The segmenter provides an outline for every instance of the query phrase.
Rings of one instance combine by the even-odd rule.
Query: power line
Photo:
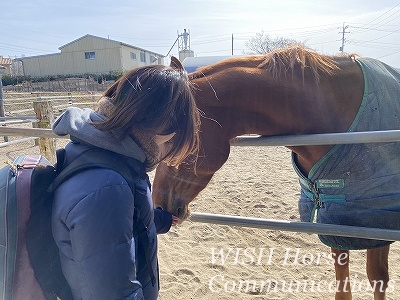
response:
[[[396,50],[398,51],[392,52],[391,53],[378,57],[376,58],[379,59],[380,59],[384,57],[390,56],[395,54],[400,53],[400,50]]]
[[[397,4],[387,11],[381,15],[369,22],[365,24],[364,25],[364,26],[372,23],[382,17],[386,14],[388,13],[395,8],[400,5],[400,3]],[[375,26],[380,23],[376,23],[378,24],[374,24]],[[388,18],[384,19],[385,20]]]

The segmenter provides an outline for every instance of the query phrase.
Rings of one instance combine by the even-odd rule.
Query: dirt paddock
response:
[[[334,299],[334,283],[335,275],[329,248],[320,243],[317,236],[303,233],[276,231],[200,223],[185,221],[182,225],[172,228],[169,233],[159,236],[159,258],[161,285],[160,300],[183,299],[209,300],[266,299],[304,300],[315,299]],[[294,221],[298,221],[297,202],[299,191],[297,179],[290,162],[290,151],[283,147],[232,147],[231,155],[226,164],[217,172],[209,185],[191,205],[191,211]],[[354,300],[373,299],[365,273],[365,251],[351,251],[350,276]],[[398,242],[391,245],[389,267],[391,283],[387,299],[400,299],[400,254]],[[31,142],[0,148],[0,161],[12,160],[20,154],[38,153],[38,148]],[[65,145],[65,140],[57,140],[57,148]],[[155,176],[153,171],[149,177]]]

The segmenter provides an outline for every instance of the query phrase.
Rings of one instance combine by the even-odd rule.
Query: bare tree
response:
[[[265,54],[275,49],[285,47],[291,44],[302,44],[293,39],[283,38],[282,37],[272,38],[267,34],[263,31],[255,34],[257,35],[244,44],[250,51],[245,54]]]

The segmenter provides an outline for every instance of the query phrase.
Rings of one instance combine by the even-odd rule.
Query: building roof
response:
[[[189,73],[194,71],[198,68],[204,66],[213,64],[223,60],[226,59],[234,57],[239,55],[234,55],[236,56],[213,56],[193,57],[189,57],[185,58],[182,64],[186,71]]]
[[[12,63],[12,59],[10,58],[5,58],[2,56],[0,56],[0,65],[4,66],[11,65]]]
[[[107,38],[104,38],[88,34],[85,35],[64,45],[60,47],[59,46],[59,50],[72,44],[78,41],[87,37],[93,37],[91,38],[101,39],[113,42],[118,43],[121,45],[140,50],[154,54],[158,56],[165,57],[165,55],[161,54],[151,51],[141,48],[131,45],[118,41]]]
[[[62,54],[60,53],[51,53],[49,54],[44,54],[32,56],[24,56],[19,58],[15,58],[14,61],[23,61],[25,59],[30,59],[42,57],[54,56],[58,56]]]

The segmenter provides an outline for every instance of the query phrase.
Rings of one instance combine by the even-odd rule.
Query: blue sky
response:
[[[233,53],[239,55],[248,50],[244,43],[262,31],[272,37],[281,37],[295,39],[322,53],[329,54],[337,54],[341,45],[341,33],[343,24],[347,26],[344,51],[379,59],[395,67],[400,67],[400,0],[356,0],[350,1],[300,0],[249,0],[245,1],[233,0],[161,0],[147,1],[123,0],[107,1],[103,0],[93,1],[70,0],[66,1],[42,0],[20,0],[16,1],[4,1],[1,6],[0,29],[0,55],[7,57],[31,56],[59,52],[58,48],[86,34],[90,34],[123,42],[165,55],[170,50],[178,35],[185,27],[190,33],[190,45],[196,56],[230,55],[232,51],[232,34],[233,36]],[[178,50],[175,45],[170,54],[177,55]]]

